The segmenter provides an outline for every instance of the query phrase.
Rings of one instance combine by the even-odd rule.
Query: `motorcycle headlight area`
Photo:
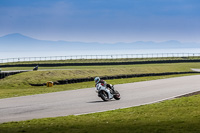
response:
[[[95,89],[95,90],[98,94],[98,89],[96,88]]]

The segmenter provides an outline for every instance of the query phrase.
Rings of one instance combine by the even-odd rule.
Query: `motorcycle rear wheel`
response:
[[[120,93],[116,90],[115,89],[115,93],[113,97],[115,98],[113,99],[120,100],[121,96],[120,98]]]

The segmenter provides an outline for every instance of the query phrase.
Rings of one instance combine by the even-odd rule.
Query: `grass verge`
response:
[[[53,118],[37,119],[26,121],[16,122],[12,122],[0,124],[0,133],[14,133],[18,132],[41,133],[87,133],[108,133],[112,132],[119,133],[148,133],[146,132],[155,133],[191,133],[200,133],[200,126],[199,128],[200,121],[200,95],[195,95],[197,96],[185,97],[172,100],[168,100],[158,103],[129,108],[110,111],[99,113],[90,114],[77,116],[70,116]]]
[[[69,67],[56,67],[55,66],[53,70],[49,70],[45,68],[41,68],[39,69],[42,70],[46,69],[44,70],[46,71],[32,71],[18,74],[16,75],[10,76],[2,80],[0,80],[0,88],[5,88],[2,86],[5,86],[10,87],[12,83],[12,85],[20,85],[20,87],[24,85],[28,85],[30,83],[45,83],[48,81],[52,81],[68,79],[79,78],[89,77],[102,76],[110,76],[124,74],[137,74],[152,73],[173,72],[182,72],[191,71],[191,68],[200,68],[200,63],[176,63],[172,64],[168,63],[169,64],[161,64],[133,65],[129,65],[109,66],[89,66]]]

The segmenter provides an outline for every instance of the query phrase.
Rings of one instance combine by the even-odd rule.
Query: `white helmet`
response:
[[[96,84],[99,83],[100,79],[99,77],[96,77],[94,80]]]

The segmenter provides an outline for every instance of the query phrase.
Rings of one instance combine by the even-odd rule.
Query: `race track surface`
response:
[[[172,98],[189,93],[197,91],[200,91],[200,75],[193,76],[189,76],[173,78],[141,82],[115,85],[115,89],[119,91],[121,95],[121,100],[117,101],[116,100],[112,100],[108,102],[104,102],[98,97],[96,92],[95,92],[94,88],[89,88],[77,90],[67,91],[36,95],[17,97],[12,98],[0,99],[0,123],[14,121],[28,120],[36,118],[54,117],[61,116],[74,115],[90,113],[116,109],[129,107],[147,104],[156,102]]]

